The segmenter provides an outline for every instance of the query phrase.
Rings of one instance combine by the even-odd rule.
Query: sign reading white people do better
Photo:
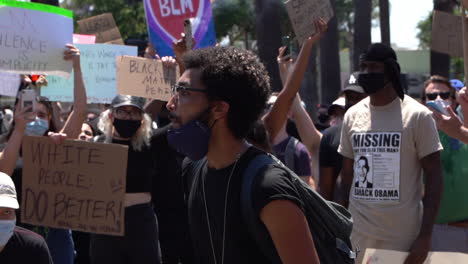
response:
[[[290,0],[285,3],[286,8],[294,30],[296,37],[300,44],[301,44],[309,37],[315,33],[315,29],[314,22],[320,18],[322,18],[328,22],[333,16],[333,10],[329,0]]]
[[[73,25],[73,16],[72,12],[58,7],[42,4],[14,1],[0,0],[0,71],[3,71],[26,74],[53,74],[61,76],[68,77],[72,69],[72,64],[63,59],[63,54],[66,43],[72,43]]]
[[[128,147],[123,145],[115,144],[94,143],[76,140],[67,140],[61,144],[55,144],[47,137],[26,136],[23,140],[23,175],[21,213],[22,222],[35,225],[69,229],[93,233],[116,235],[124,236],[124,203],[126,187],[126,176]]]

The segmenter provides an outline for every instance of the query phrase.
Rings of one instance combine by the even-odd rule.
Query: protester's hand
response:
[[[66,48],[67,48],[64,53],[64,60],[71,60],[73,63],[73,67],[79,67],[80,65],[80,52],[78,48],[71,44],[66,44]]]
[[[21,99],[18,104],[16,106],[14,116],[15,128],[17,129],[24,130],[26,126],[26,124],[34,120],[35,118],[35,113],[31,112],[33,106],[29,106],[23,109],[21,103]]]
[[[176,60],[171,56],[165,56],[161,58],[161,60],[163,64],[164,67],[169,68],[175,68],[177,64]]]
[[[418,236],[414,242],[413,243],[410,249],[410,252],[404,263],[405,264],[422,264],[425,260],[431,247],[431,241],[430,237]]]
[[[173,42],[173,48],[176,58],[176,60],[181,60],[184,54],[188,51],[187,48],[185,38],[186,38],[183,34],[182,37],[176,41]],[[194,38],[192,38],[192,44],[193,42],[192,48],[194,48],[196,44],[196,42]]]
[[[153,43],[148,43],[147,47],[145,49],[144,57],[152,59],[153,58],[159,60],[160,58],[156,51],[156,50],[152,44]]]
[[[468,109],[468,94],[467,87],[464,87],[459,91],[458,96],[458,101],[462,108],[467,109]]]
[[[285,46],[283,46],[279,48],[277,59],[278,63],[292,62],[291,56],[290,54],[285,56],[284,54],[286,50],[289,47]]]
[[[314,44],[320,40],[320,39],[324,34],[327,30],[328,26],[326,21],[322,18],[321,18],[316,21],[314,21],[314,25],[316,30],[315,33],[306,40],[306,43],[314,45],[312,44]]]
[[[67,137],[67,135],[63,133],[60,133],[48,132],[48,137],[51,139],[53,143],[58,144],[63,144],[63,143]]]
[[[21,81],[24,86],[27,86],[31,84],[32,82],[31,77],[30,79],[29,75],[21,74],[20,77],[21,77]]]
[[[40,74],[38,79],[37,79],[35,83],[36,87],[41,88],[39,87],[46,86],[48,85],[48,82],[46,76],[44,74]]]
[[[452,137],[456,137],[456,134],[461,130],[459,129],[463,126],[463,122],[461,120],[452,109],[451,107],[446,107],[447,111],[449,115],[444,115],[431,108],[429,108],[432,112],[433,117],[435,121],[437,128],[446,134]]]

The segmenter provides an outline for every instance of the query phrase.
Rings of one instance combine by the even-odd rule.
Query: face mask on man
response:
[[[133,137],[140,127],[142,122],[141,120],[127,120],[114,118],[113,125],[116,130],[121,137],[124,138],[129,138]]]
[[[206,125],[199,120],[202,118],[197,118],[176,129],[169,129],[167,135],[168,143],[176,150],[180,153],[195,161],[199,160],[207,154],[209,141],[211,134],[211,128]],[[200,115],[202,117],[207,115],[208,110]]]
[[[36,117],[35,120],[26,124],[26,128],[25,133],[27,135],[38,136],[42,136],[46,133],[45,132],[49,130],[49,124],[48,120],[45,120],[38,117]]]
[[[13,235],[15,226],[16,226],[16,220],[0,220],[0,247],[1,247],[5,246]]]
[[[359,74],[358,78],[358,82],[360,86],[364,89],[365,93],[370,95],[375,93],[381,89],[385,86],[385,77],[384,73],[376,73],[372,72],[374,73],[363,73]]]

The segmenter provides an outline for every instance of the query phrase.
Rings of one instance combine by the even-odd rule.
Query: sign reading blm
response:
[[[67,140],[62,144],[56,144],[46,137],[38,137],[26,136],[23,141],[23,176],[21,210],[21,217],[23,222],[35,225],[76,230],[94,233],[124,236],[124,204],[126,184],[126,172],[128,147],[122,145],[95,143],[73,140]]]

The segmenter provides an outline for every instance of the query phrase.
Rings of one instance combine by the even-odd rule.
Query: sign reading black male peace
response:
[[[95,143],[75,140],[67,140],[62,144],[56,144],[46,137],[26,136],[23,140],[23,162],[21,214],[22,222],[35,225],[69,229],[94,233],[124,236],[124,204],[126,184],[126,175],[128,147],[123,145]]]

